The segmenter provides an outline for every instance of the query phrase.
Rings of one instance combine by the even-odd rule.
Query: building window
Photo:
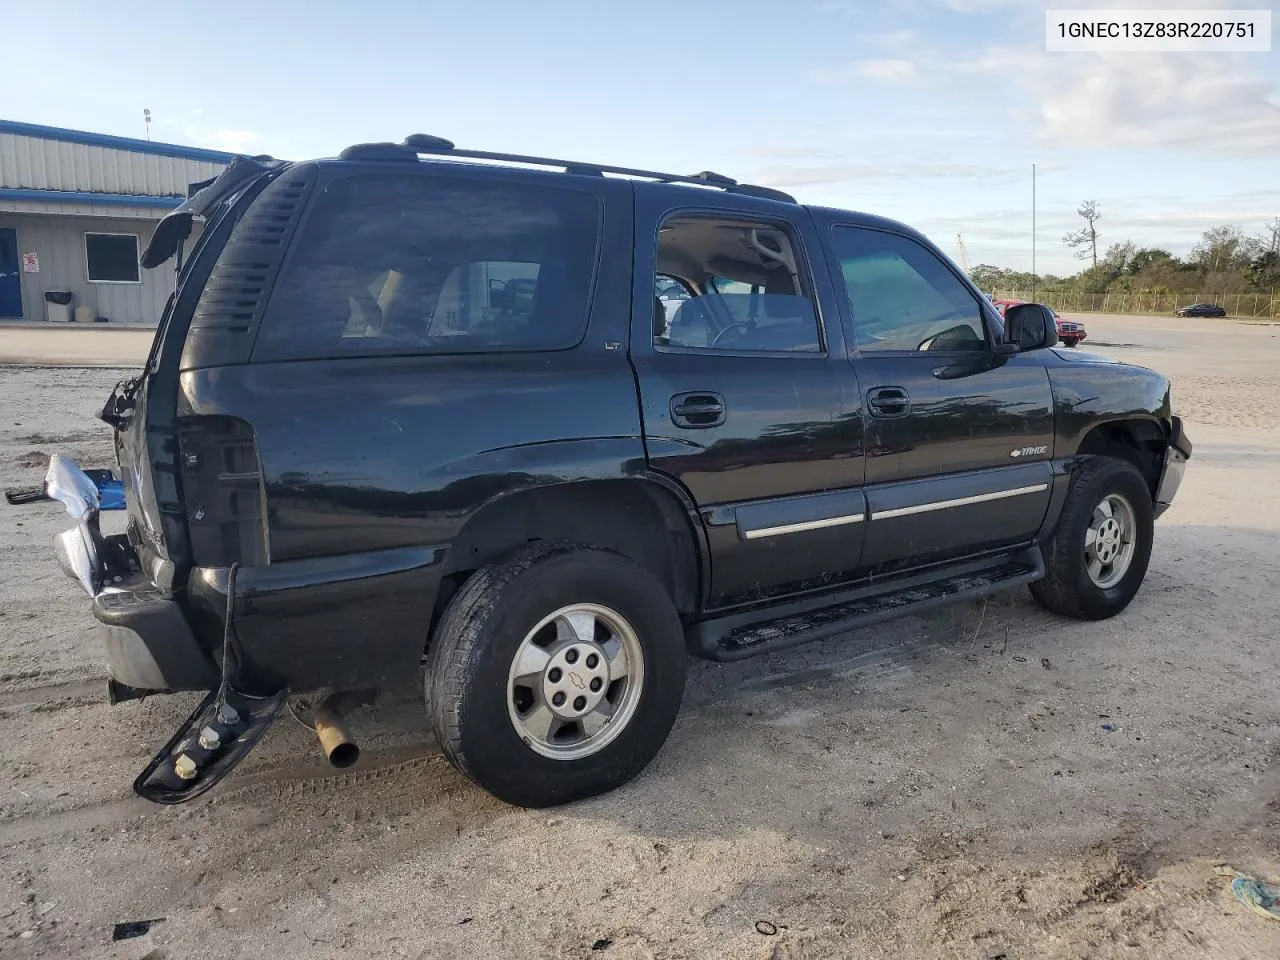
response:
[[[91,282],[118,283],[140,283],[139,265],[138,236],[131,234],[85,233],[85,248],[87,279]]]

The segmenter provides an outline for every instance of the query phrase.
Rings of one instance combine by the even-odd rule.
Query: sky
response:
[[[1280,211],[1280,41],[1271,53],[1046,53],[1046,8],[1231,8],[1275,9],[1280,0],[1059,0],[714,0],[541,0],[373,0],[114,2],[50,0],[45,3],[5,4],[3,33],[24,41],[5,45],[0,117],[136,137],[144,134],[143,109],[152,111],[151,139],[299,159],[332,155],[352,143],[430,132],[469,147],[684,172],[707,170],[788,190],[803,202],[861,210],[908,222],[956,257],[961,234],[970,261],[1029,270],[1032,262],[1032,163],[1037,167],[1036,265],[1041,273],[1071,274],[1081,267],[1061,238],[1082,223],[1074,212],[1083,200],[1098,200],[1100,245],[1129,240],[1186,254],[1205,229],[1231,222],[1254,234]]]

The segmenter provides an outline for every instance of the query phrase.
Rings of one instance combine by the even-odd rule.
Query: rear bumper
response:
[[[113,699],[129,699],[130,693],[116,690],[115,684],[139,692],[167,692],[210,689],[218,683],[218,674],[208,653],[200,645],[180,601],[164,596],[139,568],[138,557],[123,536],[102,537],[94,514],[57,538],[57,553],[60,566],[69,576],[78,581],[90,596],[92,613],[98,622],[96,631],[105,652],[108,676],[113,680]]]
[[[373,689],[412,677],[424,650],[446,551],[443,547],[414,547],[239,568],[236,589],[231,683],[240,691],[264,697],[286,688],[299,694],[324,689]],[[123,536],[102,537],[94,514],[57,537],[59,565],[90,594],[115,699],[127,699],[140,693],[213,689],[221,682],[221,671],[216,662],[226,608],[227,568],[197,568],[191,572],[185,593],[167,598],[139,568],[138,558]]]
[[[109,676],[119,684],[142,691],[166,692],[210,689],[218,684],[218,674],[210,656],[200,645],[179,602],[165,597],[144,577],[139,576],[135,583],[101,592],[92,599],[92,612],[98,621],[97,630],[105,651]]]
[[[1156,518],[1164,513],[1170,506],[1181,484],[1192,449],[1192,444],[1186,436],[1181,418],[1175,416],[1172,419],[1169,443],[1167,447],[1155,498],[1154,510]]]

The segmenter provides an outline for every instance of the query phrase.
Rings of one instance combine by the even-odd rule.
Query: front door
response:
[[[1047,371],[1035,355],[1000,357],[993,350],[998,331],[992,310],[935,250],[915,237],[877,228],[839,224],[832,226],[834,268],[843,280],[847,295],[845,320],[856,347],[853,363],[863,393],[867,456],[866,477],[869,518],[862,563],[865,570],[906,568],[1030,541],[1038,530],[1048,507],[1052,474],[1053,402]]]
[[[640,389],[643,423],[650,468],[680,483],[695,502],[707,530],[711,556],[710,606],[723,607],[829,584],[853,573],[860,559],[865,516],[860,400],[822,258],[811,219],[802,207],[740,195],[706,192],[706,199],[681,207],[668,187],[636,185],[635,257],[631,351]]]
[[[16,230],[12,228],[0,228],[0,318],[21,318],[23,314],[21,292],[21,267],[17,241]]]

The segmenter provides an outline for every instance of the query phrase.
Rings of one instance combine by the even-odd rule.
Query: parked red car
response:
[[[1067,347],[1075,347],[1079,343],[1087,338],[1087,332],[1085,327],[1081,322],[1064,320],[1054,312],[1059,338],[1063,345]],[[1011,299],[993,299],[993,303],[1003,316],[1007,308],[1026,301]]]

